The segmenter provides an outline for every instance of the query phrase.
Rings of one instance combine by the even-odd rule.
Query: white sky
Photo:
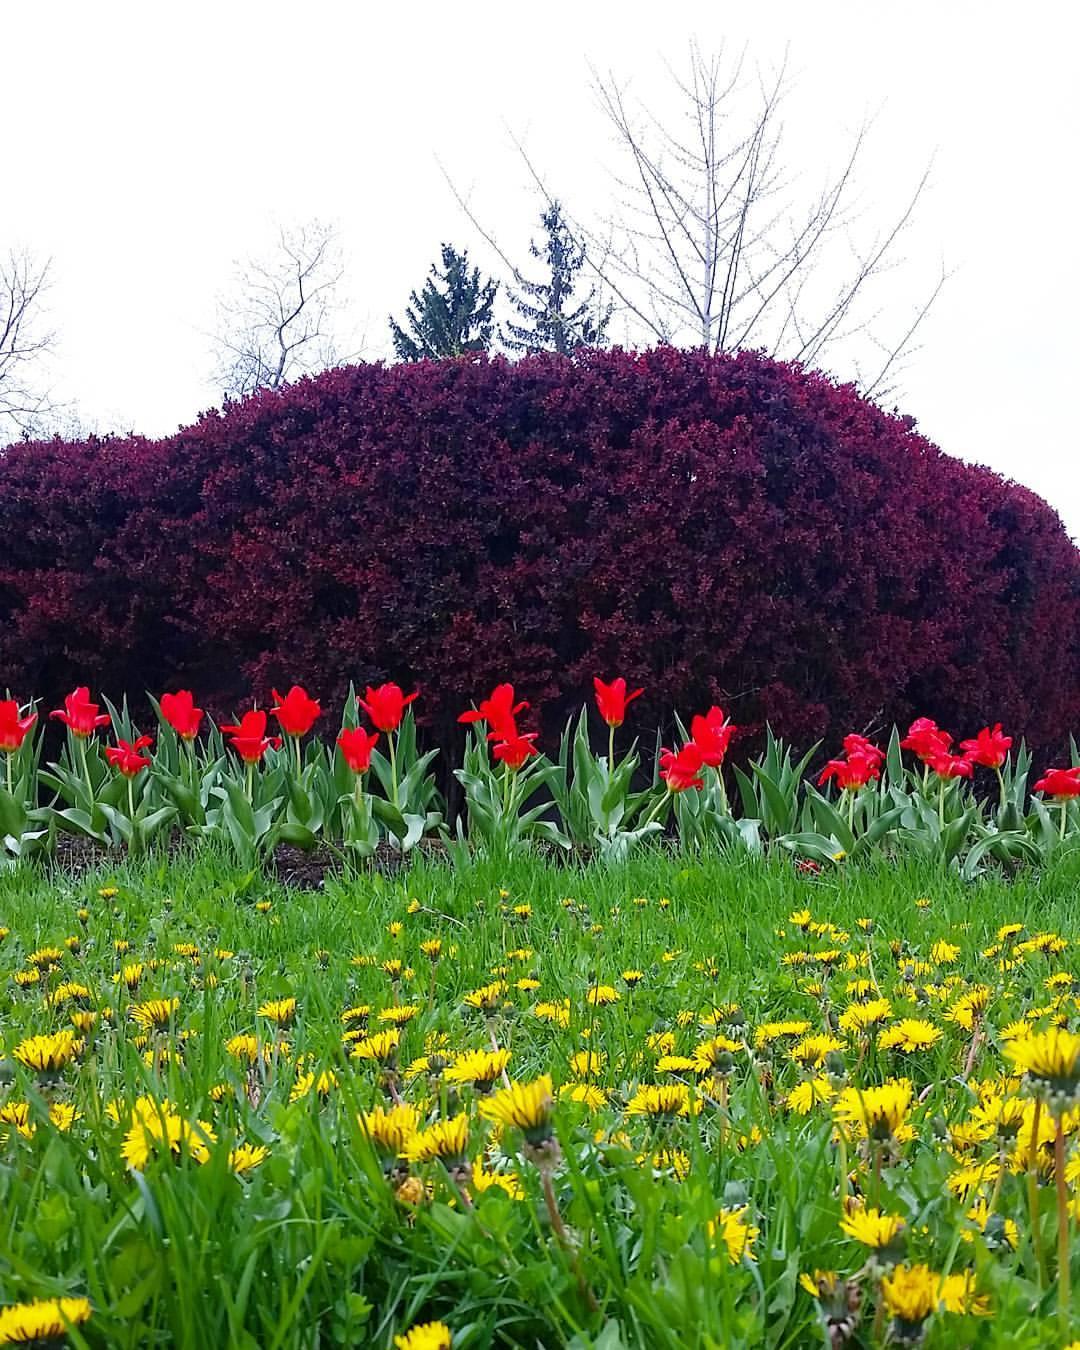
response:
[[[220,400],[210,379],[216,294],[228,283],[235,261],[264,249],[277,224],[324,218],[341,231],[356,342],[370,358],[389,355],[386,313],[401,313],[444,239],[467,246],[481,265],[497,266],[453,199],[436,160],[441,160],[508,253],[523,259],[540,207],[510,137],[521,138],[553,189],[578,214],[604,210],[612,146],[590,90],[588,64],[613,72],[661,109],[669,88],[661,58],[683,62],[691,36],[708,52],[725,42],[769,66],[787,51],[797,82],[787,108],[791,165],[810,184],[824,177],[868,114],[876,121],[859,182],[870,224],[888,225],[932,154],[933,182],[903,247],[907,263],[881,291],[884,310],[924,293],[943,263],[953,272],[903,377],[900,404],[948,452],[990,465],[1045,495],[1080,536],[1080,461],[1075,430],[1075,315],[1080,294],[1076,251],[1077,19],[1067,0],[862,3],[589,3],[336,4],[190,0],[185,5],[8,0],[0,12],[5,118],[0,246],[24,244],[55,259],[50,319],[63,340],[52,371],[55,390],[100,428],[165,434]]]

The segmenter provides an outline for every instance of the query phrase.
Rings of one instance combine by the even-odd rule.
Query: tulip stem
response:
[[[395,742],[395,735],[392,731],[387,733],[391,773],[392,802],[395,807],[399,807],[399,798],[397,774]]]
[[[612,722],[609,726],[608,766],[609,780],[613,773],[614,765],[614,743],[615,727]]]
[[[253,781],[254,767],[253,762],[249,761],[246,763],[245,778],[246,793],[249,803],[254,806],[253,797]]]
[[[726,790],[723,779],[721,766],[717,765],[714,769],[715,774],[719,791],[722,812],[726,816],[730,814],[730,810]]]
[[[84,778],[86,783],[91,804],[93,803],[93,787],[89,771],[85,739],[81,737],[77,737],[76,742],[79,748],[79,752]]]
[[[13,796],[13,780],[12,757],[12,752],[9,751],[6,755],[6,771],[7,791],[9,796]]]
[[[1060,805],[1060,814],[1059,837],[1060,842],[1064,842],[1066,833],[1068,802],[1068,798],[1062,797]]]
[[[668,785],[664,793],[656,802],[647,815],[641,827],[644,828],[650,824],[655,820],[664,804],[666,803],[671,793],[670,785]]]

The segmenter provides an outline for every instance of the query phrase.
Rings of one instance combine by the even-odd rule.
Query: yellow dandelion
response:
[[[452,1342],[452,1332],[443,1322],[430,1322],[416,1325],[403,1334],[395,1336],[394,1344],[397,1350],[451,1350]]]
[[[1014,1067],[1052,1092],[1074,1093],[1080,1078],[1080,1035],[1054,1027],[1046,1031],[1010,1042],[1004,1046],[1003,1053]]]
[[[969,1031],[973,1030],[988,1005],[991,992],[987,986],[977,986],[957,1000],[945,1013],[945,1018]]]
[[[407,1146],[418,1132],[420,1115],[416,1107],[410,1104],[401,1103],[388,1110],[378,1107],[371,1111],[362,1113],[358,1116],[358,1123],[379,1151],[392,1157],[403,1156]]]
[[[812,1273],[802,1271],[799,1276],[799,1285],[814,1298],[819,1300],[824,1297],[830,1297],[836,1293],[839,1283],[839,1276],[837,1272],[828,1270],[815,1269]]]
[[[828,1033],[806,1036],[799,1040],[791,1049],[790,1056],[794,1061],[808,1067],[821,1068],[829,1054],[845,1049],[845,1042]]]
[[[65,1030],[54,1033],[29,1037],[19,1042],[13,1050],[13,1057],[26,1068],[40,1075],[49,1076],[59,1073],[76,1057],[82,1047],[81,1042],[77,1041],[73,1031]]]
[[[607,1006],[618,1002],[621,996],[615,988],[609,985],[599,984],[593,984],[586,995],[586,1000],[590,1006],[597,1007]]]
[[[776,1040],[784,1038],[795,1038],[803,1036],[811,1030],[811,1022],[803,1020],[765,1022],[756,1030],[754,1040],[755,1047],[760,1049]]]
[[[37,1344],[65,1338],[69,1328],[83,1324],[90,1319],[92,1311],[89,1301],[84,1298],[61,1298],[40,1300],[10,1305],[0,1309],[0,1344]]]
[[[657,1118],[683,1116],[700,1113],[702,1103],[692,1096],[690,1088],[686,1084],[672,1083],[655,1085],[641,1085],[627,1104],[626,1115],[631,1116],[637,1115]]]
[[[888,999],[881,998],[851,1003],[838,1020],[840,1029],[849,1033],[861,1032],[889,1020],[892,1015],[892,1008]]]
[[[229,1157],[229,1167],[236,1175],[245,1175],[260,1165],[270,1154],[270,1148],[264,1145],[255,1145],[243,1143],[230,1150]]]
[[[905,1221],[901,1216],[885,1214],[879,1208],[858,1208],[841,1219],[840,1224],[841,1231],[847,1236],[872,1249],[878,1249],[892,1246],[906,1227]]]
[[[543,1075],[529,1083],[514,1083],[480,1102],[479,1111],[481,1116],[502,1126],[521,1129],[529,1144],[540,1144],[551,1137],[551,1116],[554,1102],[551,1075]]]
[[[471,1084],[484,1088],[489,1087],[506,1069],[511,1057],[511,1052],[505,1049],[493,1050],[481,1050],[465,1051],[456,1056],[453,1061],[443,1072],[447,1082],[458,1084]]]
[[[166,1029],[179,1009],[180,1003],[179,998],[169,999],[153,999],[135,1004],[130,1009],[130,1017],[146,1031]]]
[[[905,1124],[913,1095],[912,1083],[907,1079],[891,1079],[884,1084],[861,1089],[849,1086],[842,1091],[833,1106],[834,1117],[841,1126],[853,1130],[856,1137],[878,1141],[898,1138]]]
[[[940,1277],[929,1269],[925,1264],[909,1265],[896,1265],[882,1280],[882,1294],[887,1311],[899,1322],[914,1327],[922,1323],[938,1307]]]
[[[438,1121],[425,1130],[415,1134],[405,1143],[405,1155],[410,1161],[421,1163],[437,1160],[442,1162],[449,1168],[460,1166],[464,1160],[469,1144],[469,1116],[462,1113],[449,1119]]]
[[[652,1155],[651,1160],[652,1168],[659,1172],[669,1174],[677,1181],[682,1182],[689,1176],[692,1166],[690,1156],[682,1149],[663,1149]],[[639,1158],[638,1163],[642,1162],[644,1158]]]
[[[925,1020],[910,1018],[903,1018],[878,1034],[877,1045],[881,1050],[898,1049],[906,1053],[913,1053],[931,1048],[941,1039],[943,1034],[940,1028]]]
[[[525,1194],[515,1171],[501,1172],[485,1168],[481,1158],[474,1160],[471,1178],[472,1188],[475,1194],[482,1194],[492,1189],[500,1189],[513,1200],[522,1200]]]
[[[737,1265],[744,1257],[751,1261],[757,1260],[751,1248],[759,1235],[759,1229],[747,1221],[748,1205],[734,1208],[722,1208],[716,1219],[707,1223],[707,1231],[710,1238],[719,1239],[725,1246],[729,1262]]]
[[[1019,1230],[1015,1221],[992,1212],[986,1198],[980,1197],[972,1208],[968,1210],[966,1216],[976,1227],[991,1247],[1006,1248],[1016,1250],[1019,1244]],[[973,1234],[966,1230],[962,1235],[968,1242],[973,1241]]]
[[[297,1011],[297,1000],[291,997],[263,1002],[258,1009],[258,1015],[268,1019],[281,1028],[286,1028],[291,1026],[295,1019]]]
[[[400,1005],[382,1009],[377,1015],[377,1021],[397,1026],[403,1026],[413,1019],[419,1011],[419,1007],[415,1005]]]
[[[176,1159],[186,1155],[197,1163],[205,1163],[209,1157],[208,1144],[215,1141],[216,1136],[207,1122],[199,1121],[193,1126],[178,1114],[167,1099],[158,1102],[148,1096],[137,1099],[132,1109],[131,1123],[122,1145],[122,1156],[130,1168],[140,1171],[144,1170],[151,1158],[157,1156],[169,1156]]]
[[[60,949],[53,947],[44,947],[31,952],[27,958],[28,965],[39,970],[50,969],[59,965],[63,957],[63,953]]]
[[[465,1006],[473,1010],[488,1013],[495,1011],[500,1005],[507,992],[508,987],[505,980],[498,980],[465,994],[463,1001]]]
[[[583,1104],[590,1110],[599,1110],[607,1104],[608,1096],[606,1091],[593,1083],[572,1081],[563,1084],[559,1091],[559,1100],[569,1100]]]
[[[542,1002],[535,1005],[532,1012],[538,1019],[549,1022],[564,1029],[569,1026],[570,1018],[570,1012],[569,999],[561,1002]]]
[[[70,1002],[81,1004],[88,1002],[91,998],[91,991],[84,985],[74,982],[64,982],[57,986],[45,1001],[47,1006],[55,1008],[60,1007]]]
[[[337,1075],[329,1070],[320,1070],[317,1075],[313,1070],[299,1073],[290,1092],[289,1100],[290,1104],[294,1103],[305,1098],[313,1092],[321,1099],[325,1099],[338,1085]]]
[[[349,1056],[353,1059],[368,1060],[382,1064],[391,1064],[395,1058],[400,1042],[400,1031],[395,1028],[387,1031],[376,1033],[357,1042]]]
[[[785,1100],[787,1108],[801,1115],[807,1115],[815,1105],[830,1101],[836,1094],[828,1078],[820,1075],[805,1080],[791,1090]]]

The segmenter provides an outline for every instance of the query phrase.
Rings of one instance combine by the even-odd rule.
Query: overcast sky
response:
[[[785,114],[792,181],[810,191],[836,168],[859,125],[873,117],[858,199],[867,231],[892,223],[931,156],[932,182],[880,295],[881,323],[900,322],[945,267],[951,275],[902,376],[898,401],[947,452],[992,466],[1042,493],[1080,536],[1080,483],[1074,413],[1078,279],[1074,189],[1078,116],[1075,10],[1061,0],[1026,4],[914,0],[902,6],[843,3],[635,3],[460,4],[190,3],[180,6],[11,0],[2,10],[6,120],[0,247],[24,245],[54,260],[50,318],[62,341],[52,371],[54,387],[90,425],[164,435],[220,401],[211,377],[215,303],[239,259],[265,250],[277,226],[319,217],[338,228],[348,273],[348,339],[368,358],[389,356],[386,312],[400,313],[445,239],[471,248],[482,266],[499,267],[448,190],[441,164],[507,253],[523,258],[540,209],[514,136],[574,214],[596,217],[611,204],[614,150],[590,86],[590,67],[615,75],[666,117],[678,115],[664,61],[683,65],[691,37],[705,50],[747,51],[765,70],[787,57],[794,83]]]

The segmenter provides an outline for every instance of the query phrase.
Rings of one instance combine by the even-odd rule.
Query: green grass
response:
[[[819,1305],[797,1283],[817,1267],[855,1276],[867,1253],[839,1231],[841,1162],[827,1103],[800,1117],[782,1104],[803,1073],[787,1054],[792,1039],[736,1054],[725,1107],[712,1080],[660,1071],[648,1038],[669,1033],[678,1056],[713,1034],[700,1019],[727,1002],[742,1005],[749,1047],[764,1021],[795,1018],[835,1028],[851,978],[873,978],[898,1017],[927,1018],[944,1032],[934,1048],[909,1057],[874,1047],[872,1035],[844,1038],[848,1080],[864,1088],[899,1072],[914,1081],[913,1138],[885,1155],[879,1177],[852,1140],[846,1159],[866,1197],[907,1220],[907,1255],[941,1272],[973,1271],[991,1315],[936,1314],[925,1327],[928,1345],[1055,1347],[1080,1334],[1080,1306],[1070,1327],[1058,1316],[1054,1179],[1044,1171],[1039,1187],[1042,1272],[1034,1249],[1023,1170],[1005,1174],[994,1206],[1019,1226],[1017,1250],[982,1239],[946,1182],[958,1170],[942,1132],[972,1116],[976,1082],[1004,1072],[1000,1029],[1035,1009],[1034,1025],[1047,1025],[1052,972],[1080,977],[1080,866],[967,883],[935,869],[860,866],[803,878],[789,864],[643,856],[622,869],[574,871],[530,861],[458,871],[421,864],[400,875],[328,882],[324,893],[289,892],[204,853],[193,861],[149,862],[79,880],[29,871],[0,875],[0,1044],[5,1054],[0,1106],[27,1102],[32,1131],[0,1125],[0,1302],[85,1294],[95,1311],[71,1337],[73,1345],[219,1347],[388,1346],[412,1324],[441,1318],[464,1346],[825,1346]],[[390,1099],[377,1068],[346,1057],[341,1011],[364,1003],[376,1013],[397,1002],[419,1008],[401,1032],[399,1092],[429,1119],[461,1109],[471,1116],[470,1156],[517,1175],[521,1199],[494,1187],[470,1199],[438,1163],[411,1167],[429,1189],[420,1206],[402,1204],[357,1116]],[[595,1080],[609,1101],[597,1110],[564,1099],[554,1113],[562,1157],[553,1192],[570,1240],[556,1240],[535,1168],[512,1131],[492,1146],[470,1087],[448,1102],[444,1085],[403,1069],[441,1035],[451,1052],[498,1043],[511,1051],[510,1077],[523,1082],[550,1072],[556,1088],[571,1079],[570,1055],[588,1046],[605,1056]],[[49,1007],[45,997],[66,980],[89,988],[89,1009],[114,1009],[87,1035],[84,1053],[53,1082],[42,1082],[12,1057],[23,1038],[69,1026],[70,1005]],[[167,1099],[186,1122],[207,1121],[215,1138],[196,1147],[132,1172],[121,1154],[133,1101]],[[224,1048],[240,1032],[274,1041],[260,1003],[295,996],[299,1011],[285,1051],[249,1071]],[[665,1123],[624,1113],[639,1083],[701,1083],[702,1113]],[[1065,951],[1022,953],[1008,971],[983,954],[1005,922],[1067,938]],[[732,1263],[707,1228],[722,1207],[742,1208],[759,1233],[750,1259]],[[991,990],[968,1082],[963,1081],[973,1034],[944,1015],[970,985]],[[143,1046],[128,1005],[155,997],[180,999],[170,1031]],[[875,1320],[878,1276],[866,1269],[859,1280],[864,1310],[849,1346],[881,1344],[890,1319]],[[504,1004],[491,1019],[465,1009],[463,995],[503,975],[509,982]],[[338,1077],[333,1090],[289,1103],[300,1062]],[[34,950],[62,948],[60,967],[33,986],[13,982]],[[239,1141],[268,1146],[270,1156],[242,1179],[229,1170],[228,1150]],[[785,954],[826,947],[842,954],[827,967],[782,965]],[[802,908],[838,930],[807,938],[788,919]],[[570,1000],[566,1029],[537,1018],[536,1002]],[[686,1154],[685,1180],[651,1164],[663,1148]],[[585,995],[594,982],[616,987],[619,1002],[592,1008]],[[961,947],[955,964],[932,963],[929,949],[941,939]],[[397,957],[416,974],[394,985],[381,963]],[[57,1102],[80,1113],[66,1132],[49,1121]],[[145,968],[134,992],[113,978],[137,961]],[[443,939],[435,974],[419,942]],[[1076,1026],[1076,981],[1058,1010]],[[633,990],[620,977],[628,967],[645,972]],[[994,1145],[977,1143],[970,1156],[993,1160]],[[932,966],[905,983],[905,963]],[[199,947],[199,960],[173,951],[186,942]],[[810,979],[826,986],[820,997],[799,988]]]

